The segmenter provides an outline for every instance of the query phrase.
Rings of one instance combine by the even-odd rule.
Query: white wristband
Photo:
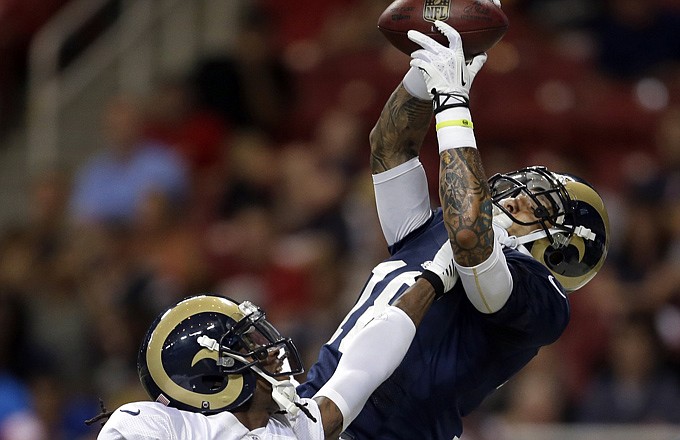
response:
[[[464,107],[457,107],[444,110],[435,115],[438,144],[440,153],[446,150],[455,148],[468,147],[477,148],[476,142],[470,110]]]

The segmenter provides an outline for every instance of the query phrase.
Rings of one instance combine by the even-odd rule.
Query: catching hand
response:
[[[442,95],[457,97],[453,106],[468,106],[470,89],[475,76],[481,69],[487,58],[486,54],[478,54],[467,64],[463,51],[462,40],[459,33],[451,26],[439,20],[434,23],[440,32],[446,36],[449,42],[449,47],[444,46],[433,39],[418,31],[412,30],[408,32],[408,38],[423,48],[412,53],[411,66],[419,68],[422,73],[429,92],[436,101]],[[439,102],[435,102],[435,112]],[[446,109],[440,108],[439,111]]]

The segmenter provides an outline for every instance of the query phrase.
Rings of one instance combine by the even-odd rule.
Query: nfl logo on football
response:
[[[433,22],[437,20],[445,21],[449,18],[450,4],[451,0],[425,0],[424,4],[423,17],[426,21]]]

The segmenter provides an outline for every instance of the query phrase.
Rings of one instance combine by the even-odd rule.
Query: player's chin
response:
[[[271,391],[272,389],[272,384],[263,378],[262,377],[258,377],[257,384],[257,386],[265,390]],[[280,375],[271,375],[272,378],[278,381],[282,381],[291,379],[289,375],[282,374],[278,374]]]
[[[269,393],[271,393],[273,388],[271,383],[260,377],[258,377],[256,384],[257,389],[264,392]]]

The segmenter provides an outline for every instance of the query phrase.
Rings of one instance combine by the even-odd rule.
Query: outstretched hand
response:
[[[447,37],[449,44],[448,48],[421,32],[413,30],[408,32],[408,38],[423,48],[412,53],[412,58],[410,65],[419,69],[423,75],[428,91],[433,98],[443,94],[458,96],[467,104],[472,83],[476,75],[481,69],[487,58],[486,54],[479,54],[472,58],[468,64],[465,59],[462,41],[459,33],[447,23],[437,20],[434,24],[440,32]]]

